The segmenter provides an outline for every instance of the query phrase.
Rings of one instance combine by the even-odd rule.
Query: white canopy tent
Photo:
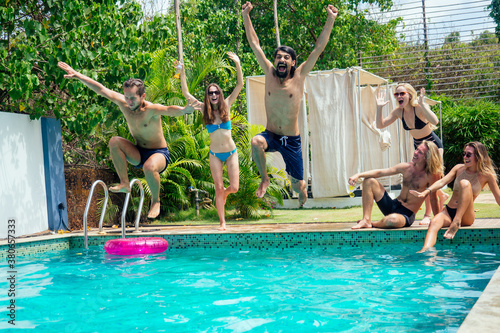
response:
[[[384,116],[395,107],[396,103],[392,93],[394,84],[389,85],[387,80],[366,71],[359,67],[311,72],[306,80],[305,95],[299,114],[299,129],[302,140],[304,167],[304,179],[311,179],[313,198],[327,198],[347,195],[349,191],[348,178],[357,172],[388,167],[397,163],[410,160],[413,153],[413,140],[408,132],[403,129],[400,121],[382,130],[377,129],[375,125],[376,107],[376,96],[380,90],[385,90],[389,101],[388,107],[383,108]],[[266,127],[265,103],[265,76],[260,76],[246,77],[246,85],[248,120],[250,124],[260,124]],[[271,152],[268,156],[268,163],[279,169],[285,166],[280,154]],[[400,183],[400,176],[395,176],[381,180],[385,186]],[[306,148],[310,145],[310,150]]]

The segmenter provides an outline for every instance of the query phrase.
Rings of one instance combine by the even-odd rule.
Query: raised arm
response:
[[[182,63],[178,62],[176,67],[180,69],[180,74],[181,88],[183,96],[188,100],[196,101],[196,102],[200,103],[194,96],[190,94],[187,83],[184,65]]]
[[[201,110],[201,104],[199,101],[188,98],[187,103],[185,107],[175,105],[167,106],[159,104],[152,104],[147,106],[147,108],[155,112],[156,115],[177,116],[181,116],[185,114],[189,114],[196,110]]]
[[[422,116],[426,119],[433,125],[437,125],[439,122],[439,120],[435,113],[430,109],[429,105],[424,102],[425,98],[425,89],[421,88],[419,97],[418,101],[420,108],[421,106],[420,115]]]
[[[237,73],[237,84],[235,88],[231,94],[226,98],[226,102],[229,110],[230,110],[231,106],[234,102],[241,91],[243,86],[243,73],[242,71],[239,57],[234,53],[233,52],[229,52],[227,53],[229,57],[235,64],[236,69]]]
[[[126,104],[126,102],[123,94],[113,91],[105,87],[100,83],[88,77],[81,73],[76,71],[71,67],[67,64],[63,62],[59,62],[57,65],[67,73],[64,77],[68,79],[75,78],[79,80],[89,88],[98,94],[108,99],[116,104],[121,105]]]
[[[396,109],[389,113],[389,115],[385,118],[383,118],[383,114],[382,113],[383,107],[387,105],[389,103],[388,99],[386,102],[385,92],[379,91],[379,93],[376,99],[377,106],[376,119],[376,124],[377,128],[381,129],[386,127],[393,123],[398,117],[398,109]]]
[[[326,9],[327,13],[328,13],[327,20],[320,35],[317,40],[314,48],[305,62],[302,63],[297,69],[297,70],[301,75],[305,76],[311,71],[320,55],[324,50],[328,42],[334,22],[338,14],[338,9],[332,5],[328,5]]]
[[[254,29],[250,19],[249,13],[253,7],[250,2],[246,2],[242,7],[242,14],[245,31],[248,41],[256,57],[259,64],[264,71],[265,74],[267,75],[272,68],[274,64],[266,58],[264,53],[260,46],[259,40]]]

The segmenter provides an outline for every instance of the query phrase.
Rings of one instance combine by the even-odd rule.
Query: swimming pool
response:
[[[388,331],[451,332],[456,331],[500,264],[498,246],[463,247],[426,254],[414,254],[420,248],[416,245],[392,245],[373,248],[368,247],[333,249],[256,249],[236,250],[227,248],[219,249],[173,249],[163,254],[133,257],[118,257],[106,255],[102,246],[91,247],[89,251],[73,249],[36,255],[25,260],[18,258],[17,268],[18,274],[16,328],[33,328],[41,331],[96,332],[150,331],[197,332],[345,332]],[[0,289],[7,290],[5,267],[2,263]],[[5,293],[1,296],[2,304],[7,302]],[[2,328],[10,327],[2,320]],[[2,306],[3,318],[6,310]]]

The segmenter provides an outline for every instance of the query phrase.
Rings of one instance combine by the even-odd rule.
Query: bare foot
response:
[[[425,215],[424,214],[424,218],[421,220],[419,224],[422,225],[429,225],[431,220],[430,217],[431,216]]]
[[[446,232],[444,234],[444,238],[449,239],[453,239],[460,226],[460,222],[457,222],[453,221]]]
[[[149,211],[148,214],[147,218],[149,219],[153,219],[157,218],[160,212],[160,202],[153,202]]]
[[[307,194],[306,190],[299,192],[299,208],[302,208],[305,203],[306,202],[308,197],[307,198]]]
[[[427,251],[429,249],[427,247],[423,247],[421,250],[416,252],[417,253],[423,253]]]
[[[123,184],[121,183],[117,185],[109,188],[110,191],[116,193],[128,193],[131,191],[128,183]]]
[[[357,221],[357,225],[356,225],[350,228],[354,230],[357,229],[368,228],[372,228],[372,224],[371,221],[368,221],[364,219]]]
[[[267,187],[269,186],[270,182],[269,180],[264,180],[260,183],[259,187],[256,192],[256,196],[259,198],[262,198],[266,193]]]
[[[224,223],[222,223],[218,229],[218,230],[223,231],[227,230],[226,229],[226,224]]]

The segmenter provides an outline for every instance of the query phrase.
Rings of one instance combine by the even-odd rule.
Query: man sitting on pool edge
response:
[[[443,165],[442,158],[437,147],[433,142],[427,141],[423,141],[417,148],[413,155],[412,161],[408,163],[400,163],[392,167],[385,169],[378,169],[356,174],[349,178],[349,184],[355,186],[359,178],[364,178],[362,185],[362,200],[363,218],[351,229],[372,228],[370,227],[383,228],[397,228],[410,227],[415,219],[415,215],[421,206],[424,200],[411,195],[408,191],[413,190],[421,192],[430,186],[442,177],[443,173]],[[391,199],[384,187],[376,178],[389,176],[399,174],[403,174],[402,188],[399,196],[395,199]],[[372,222],[371,217],[374,199],[384,216],[380,221]],[[437,197],[436,192],[431,194],[431,204],[434,215],[439,212]]]

